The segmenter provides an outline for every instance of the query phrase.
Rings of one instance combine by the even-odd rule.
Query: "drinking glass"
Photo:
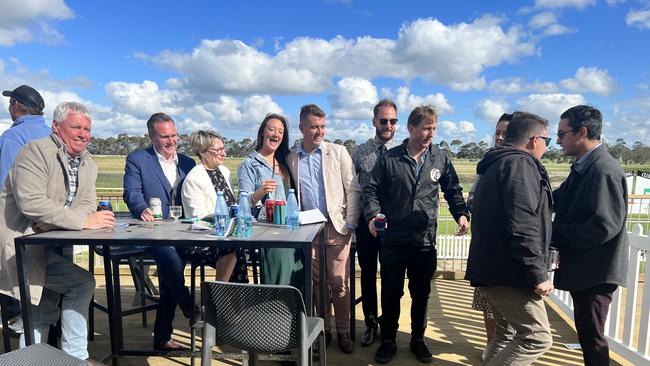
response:
[[[174,219],[175,223],[182,214],[182,206],[174,205],[173,205],[169,207],[170,215],[170,216]]]

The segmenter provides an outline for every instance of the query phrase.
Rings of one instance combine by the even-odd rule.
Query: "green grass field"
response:
[[[125,160],[125,156],[94,156],[99,172],[97,180],[97,186],[100,191],[109,190],[121,189],[124,170]],[[454,160],[454,166],[462,184],[464,191],[468,191],[475,179],[476,171],[476,161],[462,160]],[[568,174],[570,168],[570,164],[564,164],[548,163],[545,164],[554,185],[561,183]],[[242,162],[243,158],[226,158],[225,165],[231,170],[232,183],[236,188],[237,182],[236,175],[238,166]],[[645,170],[650,169],[650,166],[645,166]],[[644,169],[635,166],[634,169]]]
[[[126,207],[121,199],[121,195],[125,162],[125,156],[94,156],[98,169],[97,185],[99,195],[110,193],[115,211],[127,211]],[[464,193],[468,193],[475,179],[476,165],[477,161],[473,161],[457,159],[453,163],[462,185]],[[545,166],[551,178],[552,184],[555,188],[565,179],[569,172],[570,168],[570,164],[566,163],[561,164],[549,162],[545,162]],[[444,202],[441,202],[442,206],[440,210],[439,224],[438,231],[440,235],[453,234],[456,232],[456,225],[448,211]],[[226,158],[225,164],[231,172],[231,176],[233,187],[237,190],[237,168],[244,158]],[[650,171],[650,165],[641,166],[637,165],[624,167],[626,171],[634,171],[639,170]],[[639,219],[634,215],[630,215],[630,220],[635,221]],[[648,223],[643,222],[645,233],[648,229]]]

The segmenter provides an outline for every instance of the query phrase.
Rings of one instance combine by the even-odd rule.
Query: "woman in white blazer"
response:
[[[203,217],[214,212],[217,196],[217,191],[223,191],[228,207],[236,202],[230,182],[230,171],[223,164],[226,155],[223,138],[214,131],[201,130],[193,133],[190,138],[190,145],[201,161],[187,175],[183,184],[181,193],[184,212],[184,217]],[[220,281],[247,282],[247,278],[244,254],[240,249],[231,248],[194,247],[184,251],[183,255],[186,260],[215,267],[216,271],[216,279]]]

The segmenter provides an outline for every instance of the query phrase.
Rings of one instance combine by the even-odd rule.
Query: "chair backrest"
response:
[[[266,352],[271,353],[286,351],[297,347],[300,334],[300,320],[306,309],[299,289],[290,286],[245,284],[211,281],[202,283],[202,295],[204,307],[204,321],[215,327],[217,341],[243,350],[262,353]]]

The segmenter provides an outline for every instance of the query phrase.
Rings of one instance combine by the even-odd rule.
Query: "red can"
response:
[[[265,208],[266,222],[269,223],[273,223],[274,221],[274,212],[275,200],[273,199],[267,199],[265,202]]]

